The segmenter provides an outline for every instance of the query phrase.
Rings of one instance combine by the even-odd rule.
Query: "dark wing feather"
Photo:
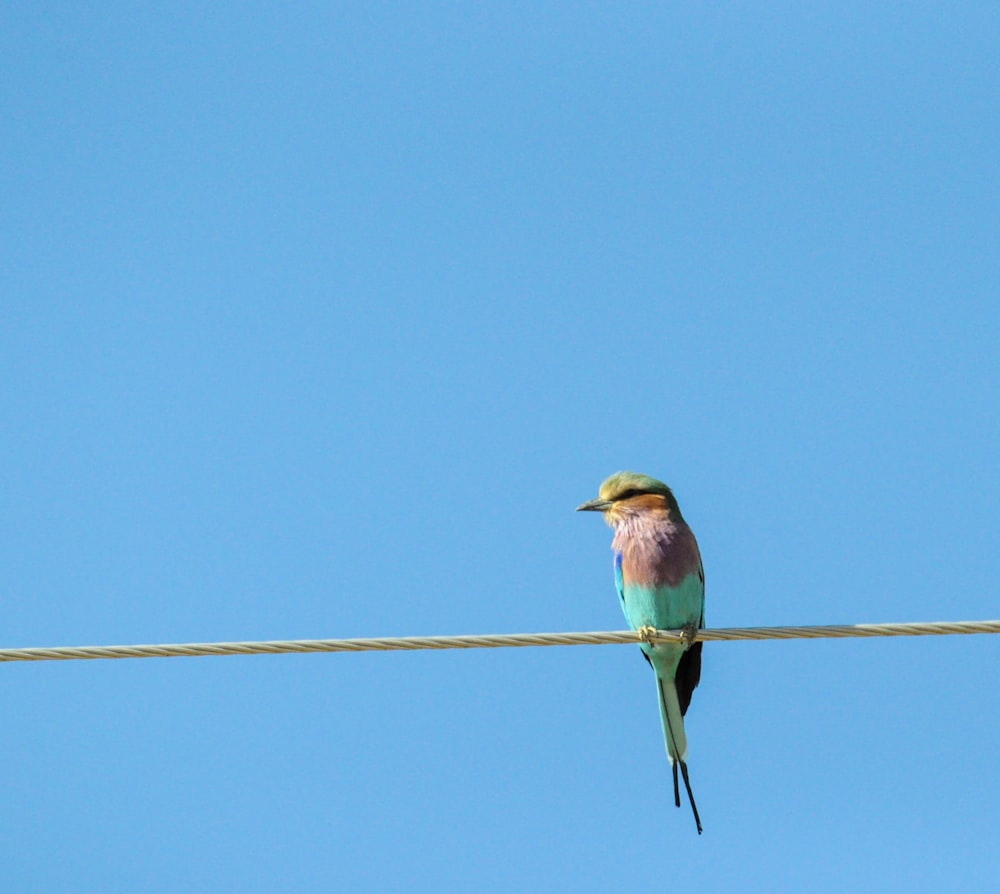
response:
[[[694,690],[699,684],[701,673],[701,663],[703,642],[695,642],[682,656],[676,672],[675,683],[682,715],[686,714]]]
[[[693,692],[700,682],[702,652],[703,642],[695,642],[683,655],[679,663],[675,678],[681,712],[683,717],[689,707]],[[698,572],[700,581],[704,587],[705,579],[703,565],[699,562]],[[704,627],[704,611],[699,621],[699,627]]]

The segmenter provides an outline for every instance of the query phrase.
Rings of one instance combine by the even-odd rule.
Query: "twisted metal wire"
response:
[[[641,641],[668,642],[686,639],[683,631],[638,632],[622,631],[449,636],[399,637],[227,642],[0,649],[0,662],[210,656],[334,652],[396,651],[579,645],[635,644]],[[939,622],[700,629],[694,635],[692,641],[722,641],[938,635],[1000,633],[1000,620]]]

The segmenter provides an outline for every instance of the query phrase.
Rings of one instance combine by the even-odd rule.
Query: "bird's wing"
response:
[[[678,664],[675,676],[675,683],[682,716],[686,713],[691,701],[692,695],[700,680],[703,642],[699,641],[693,644],[683,653]]]
[[[623,613],[628,621],[628,615],[625,608],[624,581],[622,568],[623,554],[616,551],[614,555],[614,568],[616,588],[619,596]]]
[[[702,588],[702,592],[704,595],[705,583],[705,574],[703,564],[699,559],[698,574]],[[705,626],[704,605],[704,596],[703,594],[702,603],[702,609],[699,624],[699,628],[703,628]]]
[[[702,652],[703,642],[695,642],[682,656],[676,671],[675,679],[682,716],[687,712],[693,692],[700,682]],[[698,574],[703,590],[705,581],[703,565],[699,562]],[[702,602],[702,610],[699,622],[699,627],[704,627],[704,602]]]

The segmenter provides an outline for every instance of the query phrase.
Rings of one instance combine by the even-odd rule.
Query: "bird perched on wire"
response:
[[[646,638],[656,630],[684,630],[681,642],[641,642],[641,650],[655,672],[661,720],[667,753],[672,767],[675,804],[680,808],[679,767],[700,835],[703,829],[690,784],[687,762],[687,743],[683,720],[701,673],[702,643],[693,641],[698,628],[704,626],[704,574],[697,542],[681,513],[670,487],[649,476],[625,471],[613,474],[601,484],[598,498],[580,505],[577,511],[600,511],[614,531],[613,548],[616,585],[627,623]]]

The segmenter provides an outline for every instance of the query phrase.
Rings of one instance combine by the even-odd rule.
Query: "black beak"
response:
[[[603,500],[599,498],[587,502],[577,507],[577,511],[608,511],[612,506],[614,502],[607,500]]]

